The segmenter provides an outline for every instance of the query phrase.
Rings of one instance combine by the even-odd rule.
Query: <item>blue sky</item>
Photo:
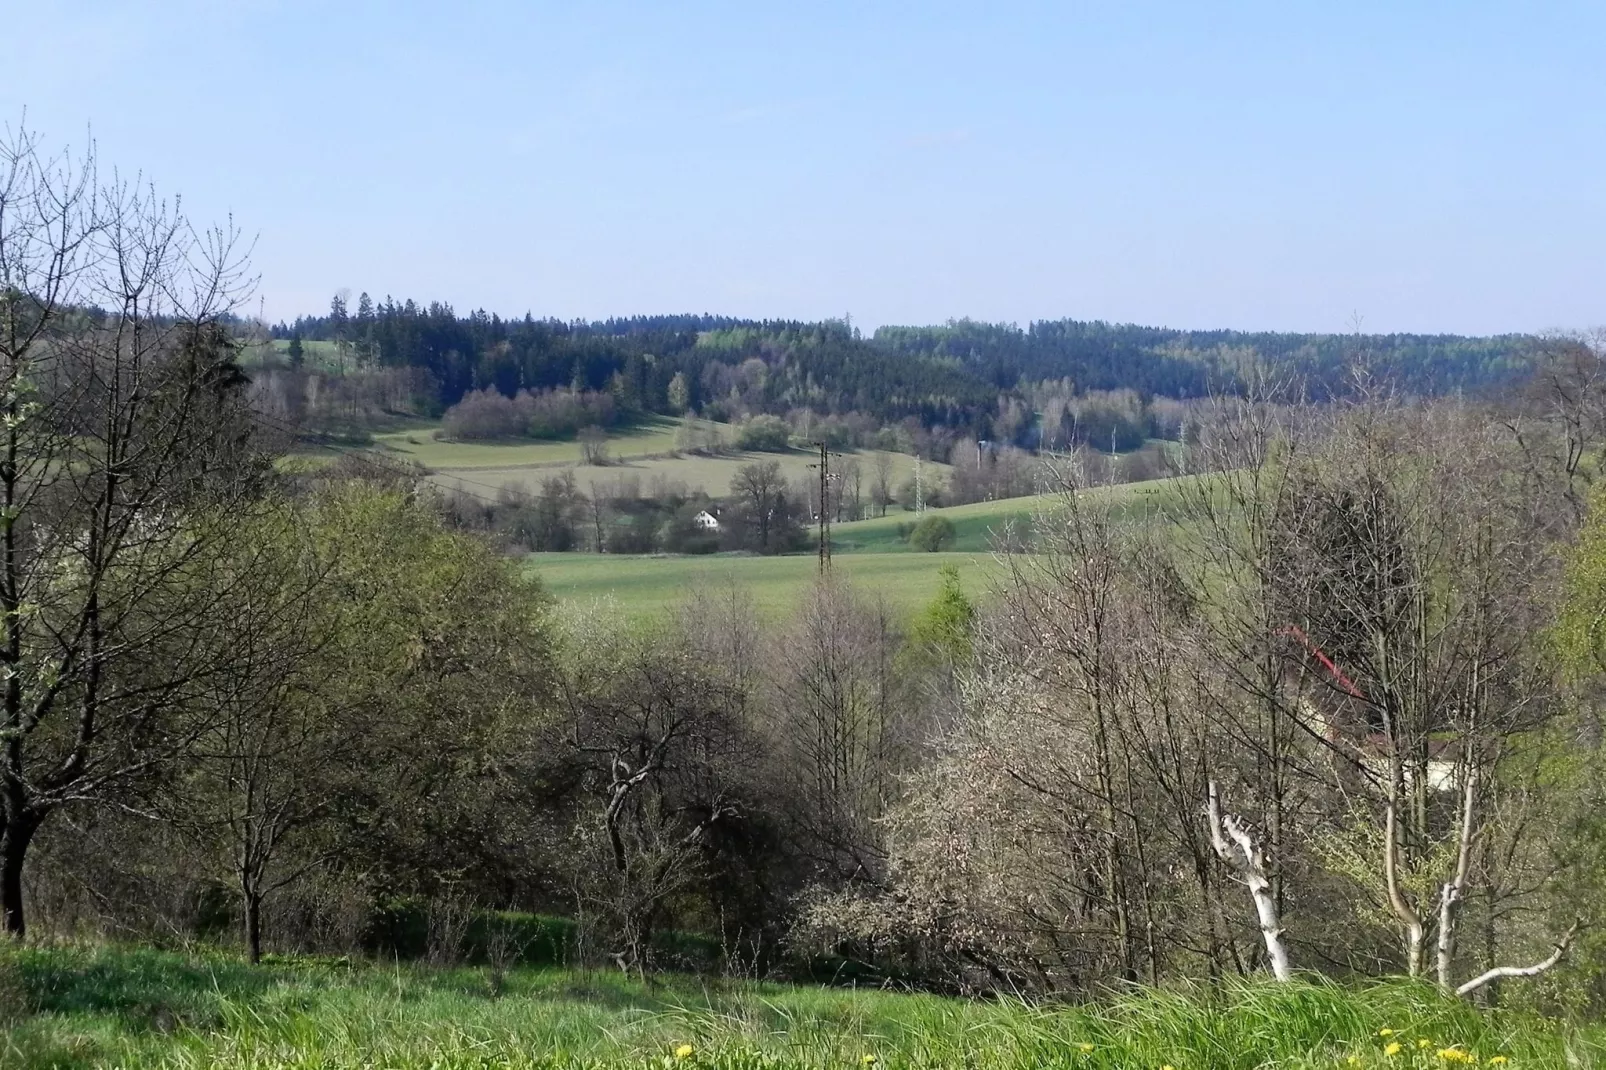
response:
[[[145,173],[203,221],[229,214],[255,235],[262,307],[271,319],[324,309],[337,288],[563,318],[687,311],[798,319],[849,314],[861,325],[1081,317],[1174,326],[1322,330],[1403,330],[1477,333],[1594,326],[1606,318],[1606,6],[1599,3],[968,3],[579,3],[39,2],[0,0],[5,35],[0,111],[65,144],[92,127],[103,161]]]

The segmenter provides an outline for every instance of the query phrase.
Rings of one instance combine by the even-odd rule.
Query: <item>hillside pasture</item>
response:
[[[783,452],[740,452],[709,456],[688,454],[639,457],[601,466],[580,464],[577,458],[569,462],[466,468],[432,466],[435,482],[444,487],[456,488],[483,495],[510,484],[531,493],[539,492],[541,483],[565,468],[572,471],[579,486],[584,490],[594,483],[608,488],[621,480],[636,480],[642,493],[651,494],[656,483],[678,485],[690,492],[700,491],[717,498],[728,496],[733,479],[745,464],[777,461],[791,486],[817,477],[810,466],[817,456],[807,451],[794,449]],[[894,489],[913,471],[914,458],[906,454],[885,454],[891,459]],[[941,478],[946,466],[928,463],[924,467],[931,478]],[[867,469],[873,462],[874,452],[868,451],[855,455]]]
[[[578,441],[456,442],[435,438],[428,427],[374,435],[374,447],[394,460],[420,463],[430,469],[437,484],[485,497],[508,485],[535,494],[543,481],[565,469],[571,469],[580,486],[616,484],[620,480],[637,480],[643,493],[651,493],[654,485],[666,483],[717,497],[724,497],[741,466],[775,460],[791,483],[814,478],[817,455],[813,450],[794,448],[783,451],[734,451],[710,455],[676,451],[679,420],[656,419],[608,436],[609,464],[584,465]],[[840,454],[832,462],[839,473],[852,461],[861,467],[861,493],[867,500],[878,456],[887,458],[893,491],[912,476],[916,460],[908,454],[865,450]],[[934,487],[947,480],[948,465],[924,462],[925,475]],[[734,427],[716,425],[727,442],[735,439]]]
[[[307,367],[333,372],[342,372],[346,370],[341,365],[337,344],[330,340],[317,340],[303,339],[303,362]],[[270,344],[272,353],[279,360],[287,363],[289,359],[289,339],[273,339]],[[249,364],[253,361],[252,350],[247,349],[245,363]]]
[[[976,553],[991,551],[1010,525],[1024,534],[1036,513],[1063,508],[1064,502],[1060,494],[1054,493],[927,510],[926,515],[946,517],[954,526],[955,539],[949,550]],[[833,548],[839,554],[870,553],[919,553],[900,532],[918,522],[916,513],[894,508],[884,517],[833,525]],[[1117,518],[1137,520],[1157,513],[1175,498],[1175,479],[1160,480],[1093,488],[1083,492],[1098,504],[1110,503]]]
[[[582,458],[581,445],[577,440],[454,441],[437,437],[438,424],[374,436],[374,448],[382,450],[395,459],[418,463],[435,470],[510,469],[532,466],[579,465]],[[626,459],[667,455],[675,450],[679,421],[663,418],[653,418],[632,426],[615,429],[608,437],[608,448],[613,458]],[[720,428],[729,435],[729,427]]]
[[[612,600],[627,614],[643,618],[686,600],[694,591],[709,592],[734,586],[747,591],[761,617],[778,620],[795,607],[818,576],[817,558],[811,554],[768,557],[717,555],[702,557],[604,555],[577,553],[529,554],[524,561],[555,597],[567,601]],[[930,553],[914,555],[842,555],[833,561],[834,574],[847,580],[864,598],[881,598],[898,619],[907,619],[936,596],[943,564],[958,566],[965,589],[974,599],[985,600],[992,581],[1004,571],[998,561],[986,553]]]

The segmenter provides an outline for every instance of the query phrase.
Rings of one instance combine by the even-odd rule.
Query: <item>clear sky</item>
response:
[[[1592,326],[1606,321],[1606,4],[1279,0],[1274,2],[835,3],[399,2],[0,0],[0,119],[27,119],[57,145],[94,131],[103,161],[142,170],[204,221],[229,214],[255,235],[262,305],[271,319],[324,310],[337,288],[561,319],[683,311],[800,319],[851,314],[860,325],[1076,317],[1172,326],[1324,330],[1403,330],[1478,333]]]

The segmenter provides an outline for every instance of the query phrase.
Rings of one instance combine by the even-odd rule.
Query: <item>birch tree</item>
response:
[[[1279,515],[1275,531],[1289,558],[1285,571],[1302,592],[1298,625],[1329,693],[1343,689],[1343,704],[1327,703],[1322,732],[1348,765],[1339,782],[1363,800],[1378,829],[1382,897],[1399,930],[1403,965],[1410,976],[1433,973],[1442,990],[1458,991],[1463,911],[1471,891],[1489,879],[1478,863],[1478,846],[1491,836],[1505,796],[1513,791],[1507,770],[1522,752],[1545,744],[1561,706],[1533,641],[1545,625],[1559,571],[1555,544],[1538,534],[1558,501],[1524,478],[1511,440],[1481,414],[1461,405],[1408,406],[1382,398],[1336,412],[1317,449],[1294,467],[1298,504]]]

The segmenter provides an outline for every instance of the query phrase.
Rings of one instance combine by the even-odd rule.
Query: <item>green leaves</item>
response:
[[[968,658],[971,652],[977,612],[973,603],[963,591],[958,567],[950,564],[940,568],[941,586],[938,594],[911,626],[911,639],[916,643],[941,653],[956,663]]]
[[[1567,565],[1562,607],[1551,635],[1563,671],[1575,681],[1606,671],[1606,491],[1596,495]]]

